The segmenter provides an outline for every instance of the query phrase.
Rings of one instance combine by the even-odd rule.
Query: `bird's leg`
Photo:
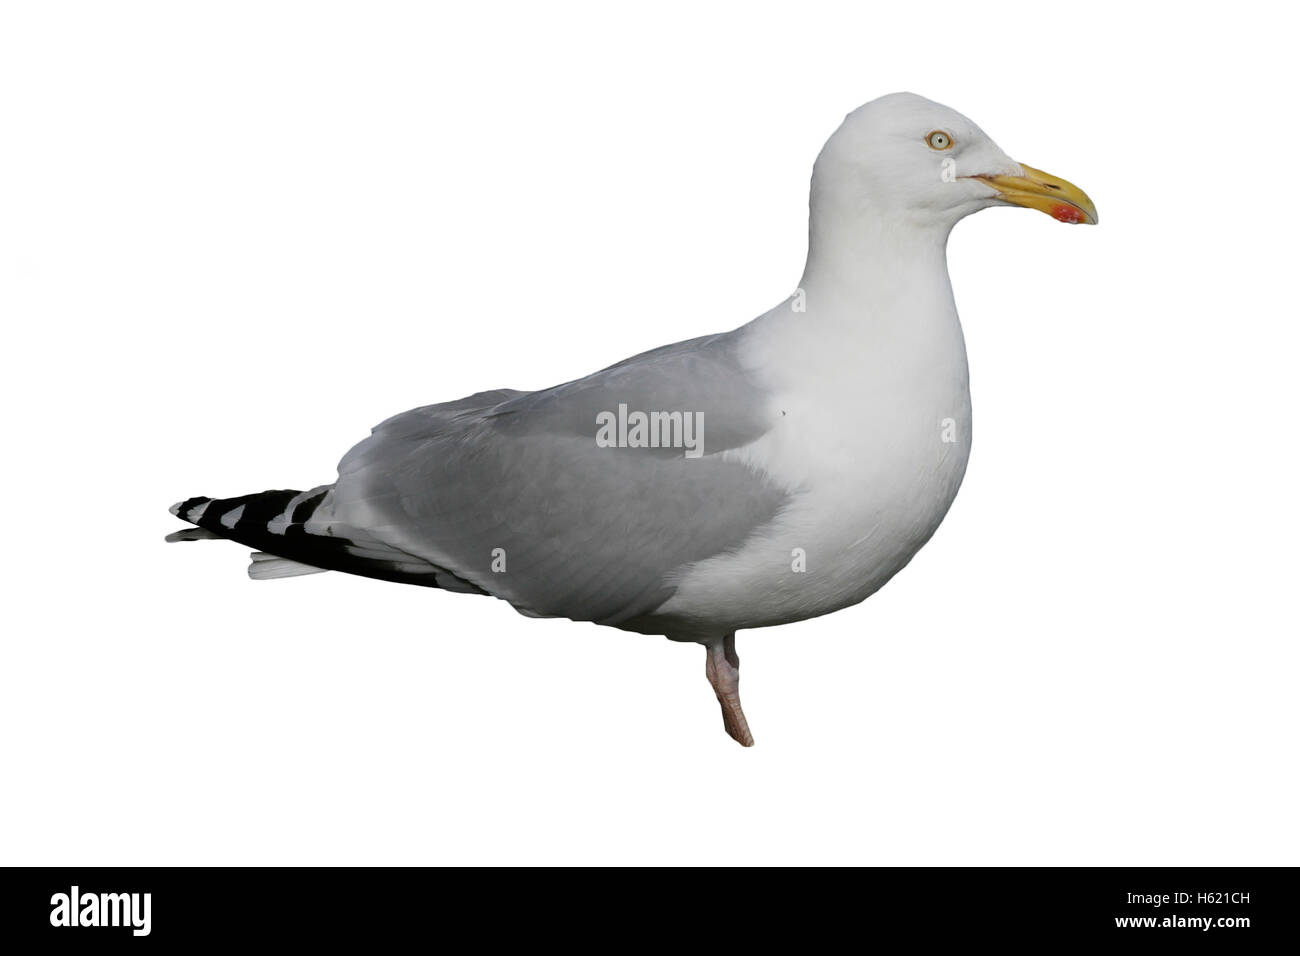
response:
[[[706,675],[715,692],[722,709],[725,731],[744,747],[754,746],[754,741],[741,706],[738,689],[739,679],[739,661],[735,646],[734,632],[717,641],[706,643]]]

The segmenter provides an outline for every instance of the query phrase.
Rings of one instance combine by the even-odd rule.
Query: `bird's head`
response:
[[[966,215],[994,205],[1016,205],[1040,210],[1063,222],[1096,224],[1098,212],[1089,197],[1072,183],[1013,161],[973,122],[950,108],[911,93],[896,93],[879,98],[852,112],[827,143],[817,161],[813,181],[813,205],[832,205],[846,212],[946,230]]]

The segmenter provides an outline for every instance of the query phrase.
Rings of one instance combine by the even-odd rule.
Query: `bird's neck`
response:
[[[843,310],[885,312],[900,300],[915,296],[923,290],[941,290],[948,299],[951,295],[946,262],[946,246],[951,224],[928,224],[923,226],[901,219],[860,210],[820,209],[814,204],[810,221],[808,258],[799,287],[808,299],[817,298],[826,305],[839,307],[827,310],[826,315]]]
[[[821,218],[813,220],[808,261],[799,287],[791,298],[751,324],[748,337],[755,366],[766,367],[778,379],[790,372],[848,378],[869,374],[885,380],[946,370],[965,376],[965,348],[947,271],[946,252],[947,229],[920,229],[882,219]]]

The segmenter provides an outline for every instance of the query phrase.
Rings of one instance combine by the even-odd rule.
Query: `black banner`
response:
[[[515,938],[536,947],[602,939],[613,949],[628,935],[639,946],[662,940],[692,945],[741,941],[756,936],[767,946],[794,934],[806,945],[827,945],[846,937],[856,944],[898,939],[916,942],[1045,942],[1051,940],[1137,945],[1212,945],[1216,948],[1286,945],[1297,937],[1297,882],[1294,869],[1034,869],[616,870],[594,874],[576,868],[560,873],[525,870],[194,868],[98,869],[5,869],[0,915],[7,938],[37,945],[148,946],[365,941],[368,947],[422,940],[501,944]]]

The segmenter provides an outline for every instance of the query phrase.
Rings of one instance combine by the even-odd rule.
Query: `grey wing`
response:
[[[675,570],[737,546],[776,515],[786,495],[727,451],[753,442],[771,426],[763,395],[736,357],[734,334],[687,341],[641,355],[574,382],[533,393],[498,391],[408,412],[386,421],[343,459],[330,506],[335,518],[449,571],[534,616],[560,616],[614,625],[649,614],[672,594]],[[697,413],[702,424],[702,455],[690,459],[681,447],[603,447],[597,444],[598,414],[616,414],[620,404],[633,411]]]

